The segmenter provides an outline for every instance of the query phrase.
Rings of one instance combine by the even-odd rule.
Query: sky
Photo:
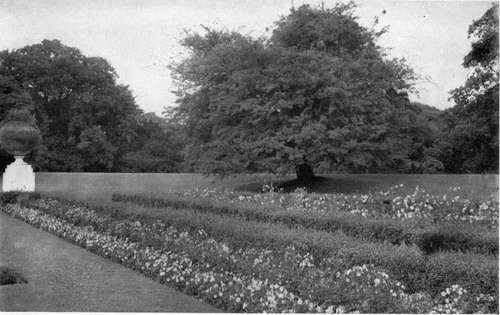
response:
[[[166,66],[173,61],[179,60],[186,55],[178,42],[185,29],[200,30],[200,24],[236,30],[255,36],[270,35],[266,29],[282,16],[287,14],[293,2],[296,7],[302,4],[320,5],[322,0],[115,0],[0,0],[0,50],[11,50],[38,43],[45,39],[58,39],[65,45],[79,48],[84,55],[104,57],[116,70],[119,76],[119,82],[130,87],[138,105],[146,112],[162,113],[164,107],[175,106],[175,85]],[[358,6],[356,13],[362,26],[370,26],[375,16],[380,17],[380,25],[387,25],[390,30],[379,39],[379,45],[388,49],[389,56],[406,58],[410,66],[425,79],[417,83],[418,95],[412,95],[410,99],[443,109],[454,105],[448,100],[450,90],[463,84],[470,70],[462,68],[463,57],[470,51],[471,40],[466,37],[469,25],[480,17],[491,5],[491,1],[406,1],[366,0],[357,2]],[[332,5],[335,1],[323,0],[325,6]]]

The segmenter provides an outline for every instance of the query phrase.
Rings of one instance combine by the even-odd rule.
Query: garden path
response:
[[[221,312],[211,306],[151,280],[132,270],[89,252],[79,247],[0,212],[0,266],[6,266],[16,269],[28,280],[27,284],[0,285],[0,311],[45,311],[116,312],[120,311],[135,312]]]

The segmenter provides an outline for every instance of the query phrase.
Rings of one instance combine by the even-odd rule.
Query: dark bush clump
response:
[[[441,227],[419,233],[416,238],[416,245],[426,254],[431,254],[436,252],[445,250],[460,251],[470,251],[481,252],[489,254],[498,254],[498,237],[476,234],[471,231],[465,231],[455,226],[441,226]]]
[[[27,280],[18,272],[8,267],[0,266],[0,285],[4,285],[20,283],[27,283]]]
[[[0,193],[0,204],[5,204],[14,203],[18,202],[22,200],[34,200],[39,199],[41,198],[40,193],[36,192],[28,192],[14,191],[10,191],[8,192],[4,192]]]
[[[20,194],[20,192],[16,191],[11,191],[9,192],[4,192],[0,193],[0,203],[4,204],[13,203],[17,202],[17,199]]]

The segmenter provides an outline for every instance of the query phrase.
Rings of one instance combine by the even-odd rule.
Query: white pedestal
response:
[[[3,175],[2,182],[2,188],[3,192],[12,191],[26,191],[31,192],[35,191],[35,175],[31,166],[23,161],[23,156],[15,156],[15,161],[8,165]]]

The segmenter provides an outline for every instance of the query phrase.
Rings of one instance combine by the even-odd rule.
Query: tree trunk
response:
[[[305,163],[303,163],[296,166],[295,169],[298,181],[305,182],[312,180],[315,176],[312,168],[309,164]]]

